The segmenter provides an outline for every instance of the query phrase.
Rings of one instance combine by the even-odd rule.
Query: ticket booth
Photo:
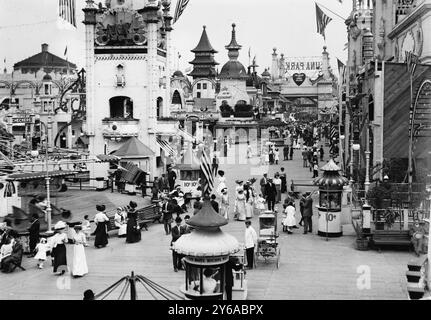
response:
[[[236,238],[222,231],[220,227],[229,223],[225,218],[215,212],[209,200],[205,199],[202,208],[198,213],[188,220],[187,224],[195,229],[190,233],[182,235],[173,245],[173,249],[176,253],[184,256],[183,261],[185,269],[185,283],[180,287],[180,291],[184,294],[186,298],[194,300],[221,300],[225,299],[225,285],[226,281],[227,265],[230,256],[235,254],[241,249]],[[243,281],[242,288],[246,285]]]
[[[343,186],[348,185],[348,179],[340,175],[339,172],[341,168],[336,165],[332,158],[330,159],[326,165],[321,168],[323,175],[317,178],[312,182],[319,187],[319,205],[317,206],[318,210],[318,235],[328,237],[338,237],[342,236],[342,228],[341,215]]]

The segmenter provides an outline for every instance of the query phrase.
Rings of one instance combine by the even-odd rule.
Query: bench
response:
[[[137,210],[137,221],[138,223],[141,228],[145,228],[145,230],[148,230],[147,224],[149,223],[153,223],[157,221],[161,224],[161,219],[162,215],[160,211],[160,207],[157,205],[151,205]]]
[[[372,233],[371,241],[372,245],[380,251],[381,246],[397,246],[407,248],[410,250],[412,248],[411,237],[408,230],[377,230]]]
[[[306,187],[311,188],[315,188],[319,187],[313,184],[313,179],[309,179],[311,180],[291,180],[291,186],[290,188],[293,193],[298,193],[298,190],[295,190],[296,187]]]

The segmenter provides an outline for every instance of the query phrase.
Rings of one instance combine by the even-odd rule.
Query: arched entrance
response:
[[[132,119],[133,117],[133,102],[131,98],[126,96],[116,96],[109,99],[110,111],[110,118],[119,118]]]

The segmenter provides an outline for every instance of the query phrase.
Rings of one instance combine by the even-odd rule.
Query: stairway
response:
[[[424,256],[419,257],[408,262],[407,267],[408,265],[408,271],[406,271],[407,285],[407,289],[409,296],[410,300],[418,300],[424,297],[425,291],[425,281],[426,281],[425,277],[427,265],[427,255],[422,255]]]

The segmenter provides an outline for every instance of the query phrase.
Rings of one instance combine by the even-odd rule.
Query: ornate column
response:
[[[95,61],[94,50],[94,39],[96,20],[96,14],[97,10],[94,6],[94,0],[86,0],[87,6],[83,9],[84,13],[85,35],[85,59],[86,81],[86,123],[87,127],[86,130],[90,137],[90,152],[92,147],[92,141],[95,133],[94,112],[94,65]]]

